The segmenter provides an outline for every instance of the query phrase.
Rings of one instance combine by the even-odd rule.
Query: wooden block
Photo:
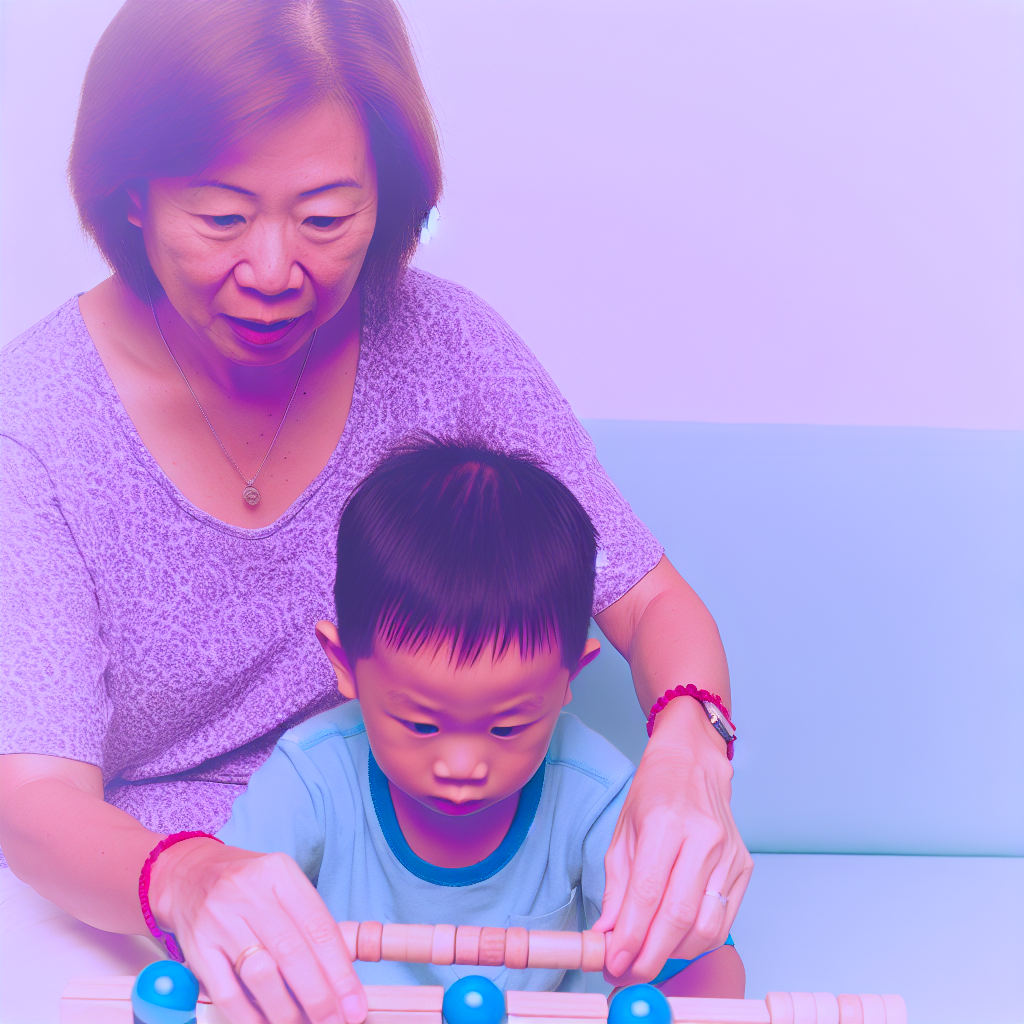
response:
[[[406,958],[407,934],[408,925],[396,923],[384,923],[381,935],[380,959],[386,961],[395,961],[404,962]]]
[[[839,1008],[837,998],[833,993],[815,992],[813,996],[816,1004],[816,1024],[839,1024]]]
[[[359,960],[367,962],[379,962],[381,958],[381,947],[383,928],[383,923],[375,921],[359,922],[357,936],[357,952]]]
[[[530,930],[529,937],[528,967],[547,968],[570,970],[579,969],[582,964],[582,938],[580,932],[567,932]]]
[[[794,1013],[793,1024],[816,1024],[817,1018],[817,1007],[812,993],[792,992],[790,995],[793,1003]]]
[[[430,963],[437,965],[451,965],[455,961],[456,926],[447,924],[434,925],[432,941]]]
[[[73,976],[67,983],[62,995],[63,999],[130,999],[131,990],[136,976]]]
[[[523,927],[511,927],[506,930],[505,947],[505,965],[511,969],[524,969],[528,966],[529,932]]]
[[[357,958],[357,944],[358,922],[348,921],[341,921],[339,925],[345,945],[348,951],[350,960],[355,961]]]
[[[606,1020],[608,1015],[608,1003],[604,996],[599,993],[579,993],[536,991],[521,991],[509,990],[505,992],[507,1013],[511,1015],[534,1018]]]
[[[480,966],[504,966],[505,940],[505,928],[482,927],[479,945],[479,957],[478,962]]]
[[[475,966],[479,964],[479,947],[481,927],[477,926],[458,926],[456,932],[455,961],[456,965],[468,965]]]
[[[605,958],[605,933],[588,930],[581,932],[582,940],[582,970],[590,972],[596,972],[603,971]]]
[[[887,1015],[885,1003],[880,995],[872,994],[861,994],[859,998],[861,1005],[864,1024],[886,1024]]]
[[[766,1006],[769,1012],[771,1024],[794,1024],[794,1007],[791,994],[787,992],[769,992],[766,996]]]
[[[440,1011],[434,1012],[420,1012],[376,1010],[368,1012],[365,1024],[442,1024],[442,1015]]]
[[[526,1016],[510,1014],[507,1017],[507,1024],[594,1024],[594,1018],[590,1018],[580,1017],[576,1018],[556,1017],[546,1017]]]
[[[422,1013],[431,1012],[440,1012],[442,1008],[444,990],[443,986],[391,985],[364,985],[369,1011],[417,1012]]]
[[[839,1018],[840,1024],[864,1024],[863,1007],[859,996],[850,994],[839,994],[837,998],[839,1009]]]
[[[772,1024],[765,1001],[718,998],[669,997],[668,1001],[671,1009],[674,1022],[689,1024]]]
[[[905,1002],[902,996],[891,994],[881,995],[886,1011],[886,1024],[907,1024],[907,1010]]]
[[[132,1024],[134,1017],[130,1000],[123,999],[62,998],[60,1002],[59,1015],[60,1024]]]

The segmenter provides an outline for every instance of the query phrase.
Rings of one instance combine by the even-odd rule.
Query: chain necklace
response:
[[[315,340],[317,329],[313,331],[307,352],[276,433],[257,471],[251,478],[247,478],[226,448],[202,406],[196,394],[171,349],[159,323],[151,298],[150,307],[160,336],[170,356],[215,438],[224,454],[241,477],[245,484],[242,496],[245,502],[251,507],[258,505],[261,499],[260,493],[254,485],[256,479],[263,468],[276,442],[286,420]]]

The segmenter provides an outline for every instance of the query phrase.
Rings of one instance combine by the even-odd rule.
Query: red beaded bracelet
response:
[[[653,732],[654,721],[658,713],[666,707],[669,702],[679,696],[690,696],[702,703],[706,701],[714,704],[731,727],[735,729],[728,710],[719,696],[703,689],[698,689],[694,684],[687,684],[668,690],[653,706],[647,720],[647,733],[650,738]],[[727,744],[727,756],[730,761],[733,757],[734,739],[728,739]]]
[[[154,847],[145,861],[140,874],[138,891],[142,913],[152,935],[163,943],[172,959],[183,963],[185,959],[173,933],[162,931],[156,922],[149,903],[149,891],[152,868],[159,855],[170,847],[182,841],[195,838],[208,838],[223,844],[222,840],[202,831],[186,831],[169,835]]]

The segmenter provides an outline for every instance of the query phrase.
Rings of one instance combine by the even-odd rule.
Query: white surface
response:
[[[407,11],[443,132],[448,182],[437,237],[419,254],[419,264],[474,288],[503,314],[537,352],[579,415],[603,418],[984,427],[1024,426],[1024,189],[1024,5],[1003,0],[827,0],[691,0],[681,3],[635,0],[406,0]],[[117,0],[4,0],[2,34],[0,344],[104,276],[103,264],[79,232],[63,178],[79,87],[92,46],[118,5]]]
[[[747,970],[747,998],[762,998],[770,990],[900,994],[906,999],[910,1024],[1021,1024],[1024,1012],[1024,859],[759,854],[750,887],[732,933]]]

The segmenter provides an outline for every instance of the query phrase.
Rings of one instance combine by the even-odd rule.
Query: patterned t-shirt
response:
[[[25,752],[64,756],[102,768],[108,800],[156,831],[215,830],[226,821],[233,800],[285,730],[339,703],[333,673],[314,636],[315,621],[333,618],[336,529],[342,505],[354,487],[393,445],[415,431],[479,438],[496,446],[530,451],[576,494],[598,528],[600,549],[594,611],[612,604],[657,563],[663,550],[626,503],[599,465],[591,440],[534,356],[496,313],[465,288],[410,269],[387,312],[365,315],[350,413],[338,446],[319,475],[277,523],[256,530],[227,525],[192,505],[171,483],[144,445],[116,394],[73,298],[0,352],[0,644],[0,753]]]

